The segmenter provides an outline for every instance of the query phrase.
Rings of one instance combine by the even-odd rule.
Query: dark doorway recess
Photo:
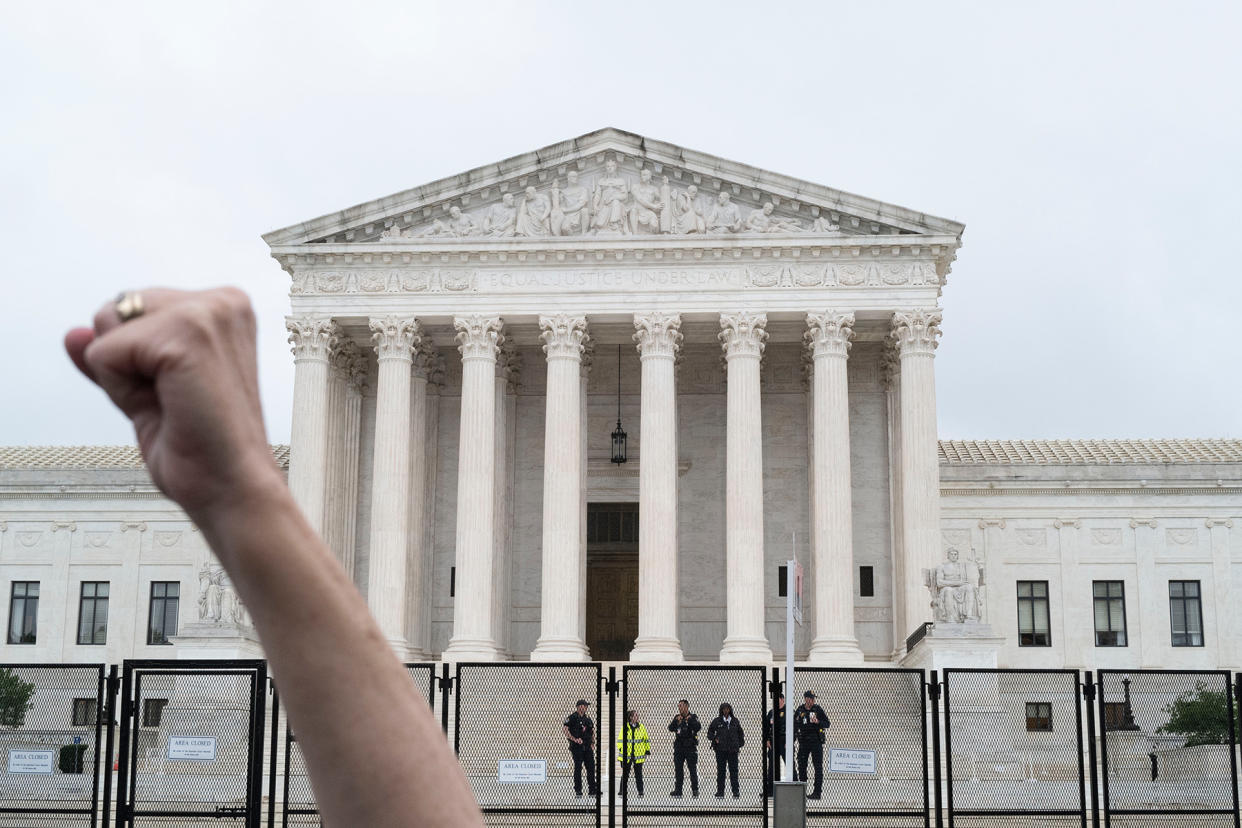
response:
[[[619,661],[627,659],[638,635],[638,550],[639,516],[637,503],[590,503],[587,514],[587,567],[586,642],[593,659],[601,661]]]

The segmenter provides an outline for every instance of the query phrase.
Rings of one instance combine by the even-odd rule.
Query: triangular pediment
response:
[[[660,236],[804,236],[820,238],[911,234],[960,237],[962,224],[607,127],[592,133],[266,234],[263,238],[272,247],[307,244],[424,244]]]

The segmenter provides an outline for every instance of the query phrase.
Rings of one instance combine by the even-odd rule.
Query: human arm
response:
[[[93,328],[77,328],[66,334],[65,345],[72,360],[131,419],[146,465],[156,485],[187,512],[229,574],[260,636],[309,771],[323,819],[328,824],[382,826],[478,826],[482,823],[466,781],[434,718],[390,648],[350,579],[304,518],[272,458],[261,418],[255,352],[255,322],[247,297],[236,289],[199,292],[144,290],[145,314],[123,324],[110,303],[96,315]]]

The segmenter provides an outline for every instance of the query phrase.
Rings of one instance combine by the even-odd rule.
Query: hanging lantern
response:
[[[618,345],[617,354],[617,421],[616,428],[611,435],[612,454],[611,462],[617,464],[623,464],[627,462],[627,435],[622,426],[621,419],[621,345]]]

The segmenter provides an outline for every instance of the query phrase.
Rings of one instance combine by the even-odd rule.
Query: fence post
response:
[[[771,670],[771,679],[768,687],[771,706],[772,726],[769,732],[765,715],[763,738],[766,744],[770,740],[771,747],[765,753],[765,765],[767,769],[765,788],[765,799],[768,791],[779,781],[778,770],[780,763],[777,757],[779,751],[783,750],[783,745],[778,745],[776,738],[776,712],[778,708],[781,685],[779,678],[779,668],[773,666]]]
[[[1086,726],[1088,745],[1088,761],[1090,768],[1090,779],[1091,791],[1090,804],[1092,823],[1093,828],[1099,828],[1100,824],[1099,801],[1099,782],[1097,760],[1095,708],[1096,688],[1091,670],[1084,671],[1084,682],[1082,687],[1083,703],[1086,709]]]
[[[1242,814],[1239,807],[1239,801],[1237,755],[1237,745],[1240,734],[1236,732],[1235,726],[1237,711],[1242,711],[1242,676],[1235,676],[1236,700],[1238,707],[1234,708],[1231,702],[1228,714],[1231,747],[1230,751],[1231,771],[1232,775],[1233,815],[1235,828],[1242,828]]]
[[[275,828],[275,811],[278,742],[279,728],[279,697],[275,682],[269,678],[270,690],[272,698],[271,712],[272,718],[272,729],[270,741],[271,756],[269,762],[270,767],[268,793],[269,798],[268,809],[268,828]]]
[[[610,665],[606,687],[609,697],[609,738],[607,744],[599,746],[601,750],[608,750],[609,756],[608,828],[615,828],[616,800],[616,788],[614,775],[616,767],[616,760],[614,749],[616,737],[617,697],[620,686],[616,679],[616,667]],[[626,753],[627,744],[622,750]]]
[[[936,828],[943,828],[942,795],[940,728],[939,720],[940,714],[940,701],[941,689],[937,670],[931,670],[928,686],[928,693],[931,703],[932,765],[932,771],[934,822]]]
[[[107,828],[110,824],[110,814],[112,802],[112,796],[113,770],[111,761],[114,747],[114,725],[116,721],[116,702],[119,685],[117,666],[111,665],[106,681],[105,713],[105,747],[103,761],[104,786],[103,791],[102,824],[103,828]]]
[[[441,675],[439,679],[439,688],[441,692],[441,718],[442,730],[447,738],[449,730],[449,703],[452,684],[453,680],[449,673],[450,668],[448,663],[443,663]]]

